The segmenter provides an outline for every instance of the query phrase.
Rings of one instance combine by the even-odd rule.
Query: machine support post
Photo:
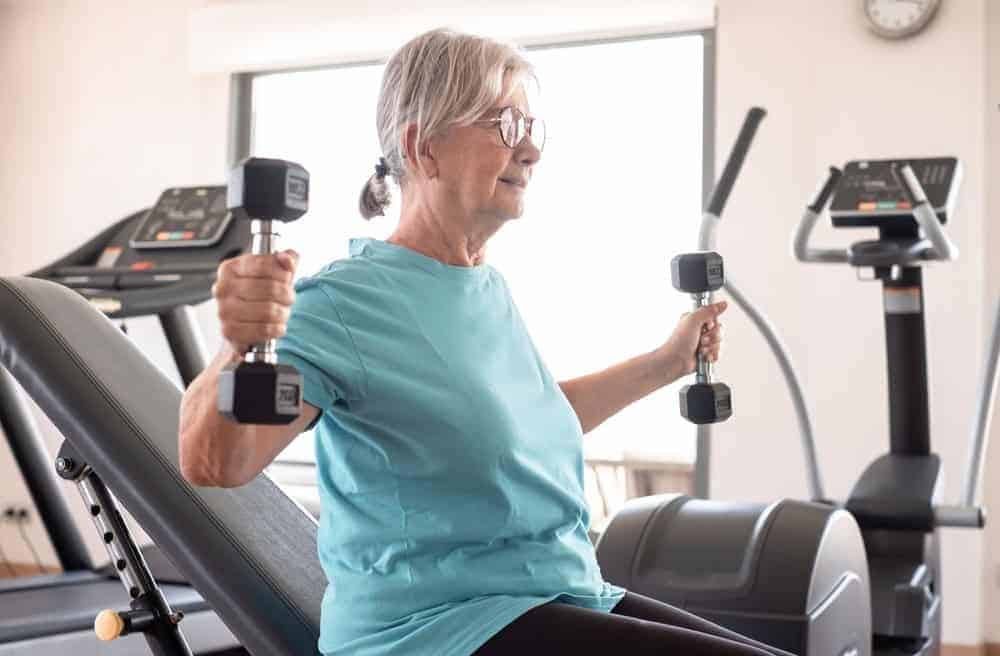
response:
[[[75,482],[111,559],[111,563],[130,598],[130,611],[123,613],[104,611],[98,616],[100,620],[110,616],[112,623],[117,622],[117,628],[102,630],[94,624],[102,640],[110,640],[137,631],[143,634],[152,653],[156,656],[192,656],[192,652],[178,626],[183,614],[172,610],[158,586],[139,548],[133,538],[112,495],[99,477],[68,442],[64,442],[56,459],[56,471],[62,478]]]

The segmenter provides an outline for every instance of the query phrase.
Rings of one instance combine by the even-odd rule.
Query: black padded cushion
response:
[[[316,521],[263,474],[239,489],[194,488],[179,473],[177,450],[178,419],[181,391],[154,366],[113,323],[73,291],[48,281],[22,277],[0,278],[0,365],[5,366],[189,581],[201,593],[245,647],[257,655],[316,654],[321,602],[326,580],[316,554]]]

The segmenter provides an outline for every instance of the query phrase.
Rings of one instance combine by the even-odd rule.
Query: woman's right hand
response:
[[[267,255],[246,254],[223,261],[218,268],[216,281],[211,291],[217,303],[222,335],[236,353],[241,356],[249,350],[250,346],[284,336],[295,294],[293,287],[294,274],[299,258],[298,253],[291,249]]]

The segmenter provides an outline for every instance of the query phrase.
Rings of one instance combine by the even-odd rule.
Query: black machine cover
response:
[[[177,450],[178,418],[181,393],[110,321],[73,290],[48,281],[22,277],[0,278],[0,365],[5,366],[182,573],[206,599],[243,645],[254,654],[283,655],[316,654],[325,577],[316,556],[316,521],[265,475],[238,489],[195,488],[180,475]]]

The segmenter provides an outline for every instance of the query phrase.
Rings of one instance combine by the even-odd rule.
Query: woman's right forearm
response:
[[[193,381],[183,396],[180,413],[179,444],[179,457],[181,472],[186,479],[195,485],[204,486],[233,487],[244,484],[258,472],[250,470],[252,463],[255,425],[241,424],[229,420],[220,413],[217,408],[219,373],[230,363],[238,362],[240,357],[227,343],[205,370]]]
[[[189,482],[202,486],[235,487],[247,483],[259,474],[318,412],[315,408],[304,411],[292,424],[275,426],[236,423],[218,412],[218,394],[219,376],[226,365],[238,363],[250,344],[260,344],[284,334],[294,297],[293,279],[298,257],[292,250],[274,254],[244,254],[225,260],[219,265],[213,291],[218,309],[223,347],[211,364],[191,383],[182,400],[179,428],[179,459],[181,472]]]

